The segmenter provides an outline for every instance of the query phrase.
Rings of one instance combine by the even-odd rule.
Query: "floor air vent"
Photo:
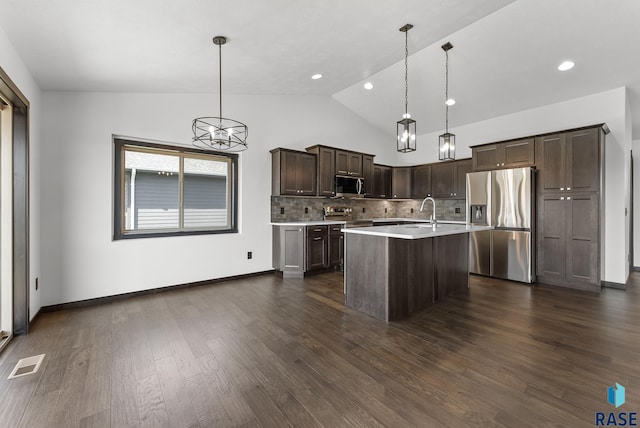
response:
[[[42,354],[40,355],[34,356],[26,358],[19,360],[15,367],[8,378],[11,379],[35,373],[37,372],[46,354]]]

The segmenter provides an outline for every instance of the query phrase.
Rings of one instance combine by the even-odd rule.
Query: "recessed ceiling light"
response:
[[[363,84],[365,89],[369,90],[373,89],[373,85],[371,82],[367,82]]]
[[[575,66],[575,63],[572,61],[568,60],[563,62],[558,66],[558,70],[561,71],[567,71],[571,69]]]
[[[310,77],[314,80],[317,80],[323,77],[323,75],[319,73],[315,74]]]
[[[446,100],[445,103],[448,106],[452,106],[456,103],[455,99],[451,98],[450,98]]]

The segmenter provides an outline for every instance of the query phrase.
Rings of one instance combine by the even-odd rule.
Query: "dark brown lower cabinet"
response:
[[[306,271],[325,268],[329,266],[329,245],[328,226],[306,226]]]
[[[540,195],[538,199],[538,208],[537,276],[539,282],[598,292],[600,291],[600,252],[599,239],[600,231],[599,208],[599,194],[594,192],[576,193],[560,192]]]
[[[342,227],[341,225],[332,226],[329,226],[329,254],[328,258],[329,262],[329,267],[337,267],[341,266],[343,258],[344,248],[344,240],[343,233],[340,231]]]

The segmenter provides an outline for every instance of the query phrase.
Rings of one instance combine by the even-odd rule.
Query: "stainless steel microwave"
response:
[[[364,179],[350,176],[335,175],[335,195],[339,197],[364,197]]]

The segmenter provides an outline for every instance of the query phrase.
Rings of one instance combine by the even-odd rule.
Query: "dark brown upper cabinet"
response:
[[[372,197],[383,198],[391,198],[391,167],[387,166],[374,164],[374,184]]]
[[[286,149],[279,148],[271,150],[272,156],[272,195],[276,196],[281,195],[310,196],[316,196],[316,156],[313,154]]]
[[[319,196],[326,196],[330,197],[335,195],[335,149],[329,147],[319,146],[314,146],[306,149],[308,152],[316,154],[317,158],[317,188]]]
[[[454,163],[455,174],[454,191],[454,198],[461,199],[466,199],[466,174],[472,171],[472,159],[467,159],[465,160],[459,160]]]
[[[535,142],[534,138],[526,138],[517,140],[491,144],[474,147],[472,149],[473,171],[523,167],[535,165]]]
[[[472,159],[465,159],[451,162],[444,162],[431,165],[431,174],[432,192],[434,198],[466,199],[466,173],[472,170]]]
[[[442,162],[444,163],[432,164],[431,168],[432,180],[432,189],[434,198],[449,198],[453,196],[454,165],[453,162]]]
[[[393,167],[391,173],[392,199],[411,199],[411,167]]]
[[[373,194],[374,184],[374,156],[363,154],[362,157],[362,176],[364,179],[364,191],[365,195]]]
[[[427,197],[432,196],[431,173],[431,165],[425,164],[427,165],[420,165],[412,167],[412,180],[411,197],[414,199],[421,199]]]
[[[599,127],[543,136],[536,138],[537,150],[538,155],[536,163],[539,169],[538,180],[538,188],[540,193],[551,192],[596,192],[600,190],[601,163],[603,132]]]
[[[348,151],[336,150],[335,153],[335,157],[336,167],[335,174],[340,175],[347,175],[351,176],[362,177],[362,164],[363,158],[361,153],[352,152]]]

